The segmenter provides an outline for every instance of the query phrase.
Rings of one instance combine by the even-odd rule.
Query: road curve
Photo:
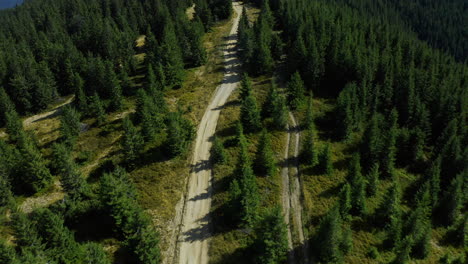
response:
[[[299,176],[299,170],[298,166],[300,131],[297,123],[293,114],[290,111],[289,116],[292,126],[288,126],[288,131],[286,140],[286,144],[284,156],[286,163],[282,170],[282,203],[284,214],[284,218],[285,222],[288,226],[288,244],[289,248],[288,263],[290,264],[303,263],[309,263],[309,253],[308,244],[305,238],[303,230],[301,194],[302,191]],[[295,136],[294,137],[293,145],[291,147],[291,135]],[[298,250],[294,248],[294,244],[299,245],[300,249]],[[292,156],[290,150],[293,146],[293,151]],[[292,220],[293,225],[290,224]]]
[[[237,86],[240,80],[240,62],[237,55],[237,34],[238,26],[242,10],[242,6],[239,2],[233,1],[233,7],[237,16],[234,21],[233,25],[227,40],[224,52],[225,62],[225,73],[223,81],[216,89],[213,97],[209,105],[206,110],[198,128],[192,163],[192,169],[189,179],[182,217],[181,225],[177,243],[177,263],[182,264],[208,264],[208,252],[210,233],[210,213],[212,190],[212,172],[209,157],[210,159],[211,140],[215,133],[217,123],[221,110],[232,92]]]

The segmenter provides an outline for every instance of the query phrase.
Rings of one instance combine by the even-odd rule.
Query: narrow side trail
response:
[[[237,55],[237,34],[238,26],[242,10],[242,6],[239,2],[233,1],[233,7],[237,16],[234,21],[233,25],[227,40],[224,52],[225,62],[225,75],[221,85],[216,88],[214,95],[210,104],[207,108],[198,128],[192,164],[192,170],[188,181],[187,194],[186,194],[178,240],[176,258],[180,264],[204,264],[208,263],[208,252],[210,233],[210,212],[212,192],[212,168],[209,160],[210,156],[211,142],[216,130],[217,123],[221,110],[232,92],[237,86],[240,80],[240,62]]]
[[[308,244],[305,240],[302,216],[301,191],[301,183],[299,177],[299,165],[298,161],[299,155],[299,150],[300,130],[293,114],[290,111],[289,116],[292,126],[288,125],[288,130],[284,158],[287,162],[286,166],[282,168],[282,203],[284,214],[284,218],[285,222],[288,226],[288,240],[289,250],[288,263],[290,264],[301,263],[309,263],[309,253]],[[297,250],[293,247],[297,245]],[[291,142],[291,137],[294,140]]]

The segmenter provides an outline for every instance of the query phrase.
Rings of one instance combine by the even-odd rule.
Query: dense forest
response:
[[[189,19],[184,11],[193,5],[192,1],[155,1],[33,0],[16,8],[0,11],[0,126],[5,128],[7,136],[0,139],[0,188],[1,224],[9,223],[6,231],[14,238],[13,244],[5,241],[3,236],[0,242],[0,263],[111,263],[111,259],[100,244],[74,234],[84,219],[94,216],[105,222],[103,230],[122,243],[125,253],[120,258],[129,263],[160,263],[159,235],[155,230],[151,219],[138,203],[139,194],[126,170],[132,170],[143,152],[143,146],[162,141],[170,159],[185,153],[194,133],[192,123],[182,116],[181,110],[174,111],[167,108],[164,96],[166,91],[180,88],[186,75],[186,69],[202,65],[206,62],[206,52],[201,39],[215,22],[229,17],[231,13],[231,1],[218,0],[196,1],[196,17]],[[85,178],[75,152],[78,136],[87,126],[109,128],[107,115],[126,108],[130,98],[137,101],[136,113],[119,122],[123,133],[120,145],[125,158],[118,163],[109,164],[92,183]],[[59,112],[59,137],[48,145],[42,145],[34,132],[24,130],[22,117],[41,112],[65,96],[71,96],[73,102],[62,107]],[[21,198],[45,192],[53,186],[58,179],[65,194],[63,201],[27,214],[19,209]],[[140,47],[134,43],[139,37],[145,44]],[[143,61],[137,59],[136,53],[145,54]],[[91,124],[80,123],[90,119]],[[166,136],[165,129],[173,132]]]
[[[310,255],[320,263],[338,263],[351,260],[345,257],[352,254],[353,237],[366,225],[368,232],[382,240],[381,244],[371,247],[366,243],[369,258],[394,263],[407,263],[411,260],[439,260],[443,263],[464,263],[465,255],[454,253],[444,257],[432,252],[433,230],[445,230],[444,240],[446,244],[466,250],[467,232],[468,145],[467,116],[468,68],[458,61],[466,61],[466,24],[464,20],[466,6],[460,1],[450,1],[462,9],[450,9],[444,4],[433,1],[384,1],[288,1],[251,1],[260,8],[255,23],[245,10],[239,26],[239,44],[244,70],[254,77],[277,74],[289,81],[285,85],[288,106],[304,119],[301,127],[303,131],[301,165],[304,182],[312,178],[336,177],[344,170],[345,175],[330,191],[332,200],[327,213],[321,215],[320,220],[310,220]],[[237,219],[233,225],[242,228],[262,228],[264,224],[258,214],[265,202],[261,197],[266,194],[253,184],[251,167],[260,169],[254,173],[259,177],[274,175],[276,161],[269,148],[265,149],[265,127],[272,132],[285,127],[285,111],[281,97],[274,87],[270,89],[260,108],[245,77],[240,92],[240,121],[244,131],[250,134],[262,131],[257,148],[256,161],[252,164],[248,156],[248,145],[242,135],[238,135],[239,160],[234,173],[239,175],[226,190],[229,198],[225,202],[230,211],[221,222]],[[256,263],[278,263],[285,259],[286,252],[284,243],[268,244],[266,252],[284,252],[280,255],[258,256],[256,240],[240,236],[244,254],[251,254]],[[276,221],[276,227],[270,227],[268,241],[287,240],[281,221]],[[325,102],[333,109],[325,116],[316,117],[324,110],[314,107]],[[338,155],[347,157],[341,161],[345,167],[332,160]],[[335,145],[345,149],[339,154],[334,152]],[[220,232],[228,232],[233,227],[225,226]],[[436,27],[430,26],[440,20],[444,20]],[[257,136],[249,136],[250,141],[256,141]],[[375,235],[382,231],[386,236]],[[440,34],[447,34],[443,41]]]
[[[298,162],[303,188],[308,194],[301,197],[304,204],[306,237],[310,252],[304,253],[317,263],[361,263],[365,261],[401,264],[413,260],[431,263],[465,263],[468,237],[468,130],[467,4],[461,0],[376,1],[366,0],[246,0],[238,31],[238,46],[243,73],[234,104],[239,113],[226,118],[232,123],[212,140],[211,160],[215,174],[229,174],[222,182],[215,184],[214,234],[227,236],[210,247],[235,250],[220,263],[284,263],[288,257],[287,226],[277,197],[279,172],[283,161],[279,159],[278,139],[293,128],[300,131],[300,158]],[[0,139],[0,234],[10,233],[13,242],[0,235],[0,263],[161,263],[160,236],[139,198],[142,194],[129,174],[146,161],[176,160],[187,154],[195,135],[195,125],[186,116],[187,109],[167,103],[165,94],[182,89],[190,69],[206,64],[208,55],[203,39],[217,22],[232,17],[232,0],[33,0],[13,9],[0,11],[0,126],[4,132]],[[99,134],[123,133],[118,140],[120,159],[104,164],[87,178],[83,175],[79,160],[88,158],[75,152],[80,134],[89,127],[100,128]],[[22,118],[43,112],[68,97],[73,101],[60,108],[58,138],[43,146],[39,136],[25,129]],[[48,192],[58,181],[65,194],[64,198],[50,206],[25,213],[18,206],[25,198]],[[82,226],[92,217],[102,219],[98,227],[123,246],[113,255]],[[306,202],[311,197],[321,199],[321,212],[313,212]],[[328,190],[315,190],[312,183],[334,182]],[[290,128],[289,111],[301,121],[298,127]],[[125,117],[110,119],[111,114],[128,110]],[[194,16],[191,20],[185,12],[194,5]],[[159,152],[151,153],[156,144]]]

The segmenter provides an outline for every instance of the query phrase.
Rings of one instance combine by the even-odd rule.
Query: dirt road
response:
[[[240,76],[239,72],[240,64],[237,54],[237,32],[240,16],[242,12],[242,5],[234,0],[233,5],[236,15],[230,34],[227,39],[224,53],[225,61],[225,75],[222,84],[216,88],[214,95],[202,119],[198,128],[192,164],[192,171],[188,183],[187,193],[185,200],[178,242],[177,263],[184,264],[204,264],[208,263],[208,250],[210,234],[210,218],[209,214],[211,205],[212,187],[212,175],[211,166],[209,161],[212,142],[211,141],[215,132],[220,112],[228,98],[240,81]]]
[[[299,148],[300,133],[298,125],[293,114],[289,113],[291,124],[288,128],[284,158],[287,162],[286,166],[282,170],[282,183],[283,187],[282,192],[282,203],[285,221],[288,226],[288,240],[289,250],[288,263],[292,264],[299,263],[309,263],[308,248],[308,244],[305,240],[303,229],[301,195],[301,189],[298,166]],[[290,141],[293,135],[293,142]],[[293,148],[291,152],[291,147]]]

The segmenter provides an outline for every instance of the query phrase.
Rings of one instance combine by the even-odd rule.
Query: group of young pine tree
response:
[[[72,0],[36,0],[27,2],[16,8],[0,12],[0,127],[5,127],[6,133],[0,140],[0,210],[2,214],[11,209],[11,221],[1,221],[0,225],[11,225],[14,244],[0,241],[0,263],[100,263],[110,263],[112,258],[98,243],[78,241],[74,232],[82,232],[78,219],[96,213],[109,217],[105,226],[114,237],[121,241],[126,252],[123,257],[132,263],[159,263],[161,259],[159,251],[159,237],[151,221],[137,201],[138,193],[125,169],[132,170],[142,162],[142,154],[150,151],[147,146],[160,146],[171,158],[185,154],[194,135],[194,127],[181,110],[170,112],[164,98],[166,90],[180,88],[185,78],[185,69],[205,64],[207,56],[201,39],[216,21],[229,18],[232,12],[231,0],[170,1],[166,0]],[[126,97],[135,97],[137,102],[136,113],[123,118],[120,129],[122,133],[121,144],[123,159],[120,164],[103,165],[101,181],[91,184],[85,179],[74,151],[80,134],[92,127],[107,129],[110,124],[107,117],[109,113],[127,110]],[[60,97],[72,95],[72,103],[59,107],[60,137],[50,144],[43,145],[33,132],[24,130],[21,116],[34,114],[44,110]],[[65,193],[65,199],[44,209],[38,209],[27,215],[18,209],[17,195],[29,196],[48,189],[58,182]],[[196,11],[192,20],[187,17],[186,9],[194,5]],[[135,53],[146,53],[144,63],[140,63],[135,57]],[[146,75],[144,79],[134,77],[138,75]]]

